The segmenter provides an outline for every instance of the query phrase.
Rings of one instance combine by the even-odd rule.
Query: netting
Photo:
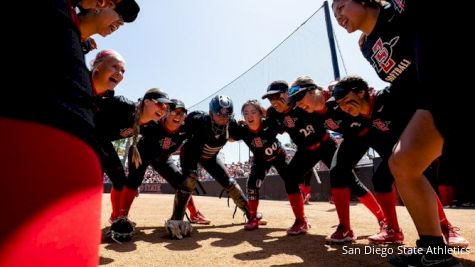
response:
[[[312,77],[318,85],[325,87],[334,79],[330,47],[327,32],[323,5],[309,18],[305,21],[284,40],[279,44],[263,58],[245,72],[235,79],[206,98],[191,106],[189,110],[200,110],[208,112],[210,99],[216,95],[224,95],[228,96],[233,100],[236,119],[242,119],[240,112],[242,104],[251,99],[258,99],[266,108],[271,104],[266,100],[262,100],[261,97],[266,91],[267,86],[274,80],[285,80],[291,83],[300,75],[308,75]],[[248,151],[244,144],[229,144],[225,146],[224,157],[232,156],[233,161],[247,161]],[[283,144],[289,143],[288,135],[279,138]],[[338,57],[340,67],[341,65],[341,57]],[[240,155],[238,159],[236,155]]]
[[[309,75],[321,86],[326,87],[329,82],[333,80],[333,73],[330,49],[327,33],[323,6],[308,19],[304,22],[299,27],[262,59],[241,75],[206,98],[191,106],[189,110],[199,110],[208,111],[208,105],[211,98],[216,95],[227,95],[233,100],[234,106],[236,111],[240,110],[241,105],[246,101],[250,99],[260,99],[265,92],[268,84],[275,80],[286,80],[290,83],[296,79],[299,75]],[[265,101],[260,102],[265,106],[270,105]],[[240,117],[237,111],[235,116]]]

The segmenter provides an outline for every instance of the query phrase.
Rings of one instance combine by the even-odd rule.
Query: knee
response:
[[[188,175],[179,188],[180,190],[185,191],[192,192],[194,191],[196,187],[197,177],[196,175],[191,174],[189,175]]]
[[[417,171],[411,164],[410,158],[406,156],[405,157],[403,153],[396,153],[398,152],[392,154],[388,161],[389,168],[391,172],[395,179],[400,181],[409,179],[411,177],[419,176],[423,173],[417,174]]]

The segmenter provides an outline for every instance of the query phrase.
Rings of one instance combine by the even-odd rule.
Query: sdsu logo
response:
[[[129,137],[133,135],[133,129],[131,128],[127,128],[120,130],[119,136],[120,135],[122,137],[127,138],[125,137]]]
[[[396,65],[395,61],[391,58],[392,56],[393,48],[397,43],[399,39],[399,36],[396,36],[387,43],[383,42],[380,38],[376,41],[372,48],[373,54],[371,58],[373,62],[373,67],[378,73],[382,71],[385,73],[389,73],[394,66]]]
[[[394,5],[395,10],[399,12],[400,13],[402,13],[405,9],[405,0],[393,0],[392,2]]]
[[[170,149],[170,148],[173,144],[172,140],[170,139],[172,138],[167,137],[163,139],[162,140],[161,145],[164,150],[166,150]]]
[[[331,130],[335,130],[339,128],[339,123],[342,121],[336,122],[332,119],[328,119],[326,120],[325,121],[325,125],[327,128],[327,129]]]
[[[263,143],[261,138],[260,137],[256,137],[255,139],[254,137],[253,144],[256,148],[261,148],[263,147]]]
[[[289,117],[291,116],[286,116],[284,119],[284,124],[289,128],[294,128],[295,126],[295,124],[293,118]]]
[[[382,121],[381,119],[377,119],[373,121],[373,126],[377,129],[383,132],[386,132],[390,130],[389,127],[390,121]]]

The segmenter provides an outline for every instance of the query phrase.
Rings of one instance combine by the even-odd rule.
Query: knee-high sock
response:
[[[392,192],[384,193],[376,193],[375,195],[380,205],[383,210],[387,220],[388,225],[393,229],[397,231],[400,229],[398,223],[397,215],[396,210],[396,196],[393,190]]]
[[[257,200],[249,199],[248,201],[249,211],[251,218],[255,218],[257,214],[258,204],[259,204],[259,200]]]
[[[350,213],[349,209],[350,201],[350,192],[349,188],[332,188],[331,190],[333,198],[339,219],[341,225],[343,225],[344,229],[347,230],[351,229],[350,220]]]
[[[301,193],[296,193],[294,194],[289,194],[288,197],[290,203],[292,208],[292,210],[297,220],[304,220],[305,216],[304,209],[304,204],[303,197]]]
[[[450,223],[447,218],[441,202],[439,198],[437,197],[436,197],[438,209],[439,218],[441,226],[445,226],[450,225]]]
[[[113,186],[110,194],[112,210],[111,217],[112,220],[120,216],[120,201],[122,193],[122,189],[121,191],[116,190]]]
[[[120,208],[120,216],[124,216],[127,217],[129,213],[129,211],[134,200],[137,195],[137,191],[124,186],[123,191],[122,189]]]
[[[439,185],[438,187],[438,191],[441,203],[445,206],[446,205],[451,205],[453,201],[453,190],[452,186],[443,185]]]
[[[372,193],[368,191],[368,193],[363,196],[358,198],[358,200],[368,208],[373,214],[377,219],[378,223],[379,222],[385,219],[385,216],[381,206],[380,206]]]
[[[190,196],[187,204],[187,208],[190,212],[191,217],[192,216],[196,214],[197,214],[198,210],[196,208],[195,204],[191,195]]]

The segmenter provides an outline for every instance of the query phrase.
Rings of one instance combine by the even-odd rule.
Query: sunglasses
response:
[[[305,91],[308,91],[316,88],[316,86],[314,85],[307,85],[303,84],[305,85],[298,85],[291,87],[288,91],[288,95],[291,96],[297,93]]]

